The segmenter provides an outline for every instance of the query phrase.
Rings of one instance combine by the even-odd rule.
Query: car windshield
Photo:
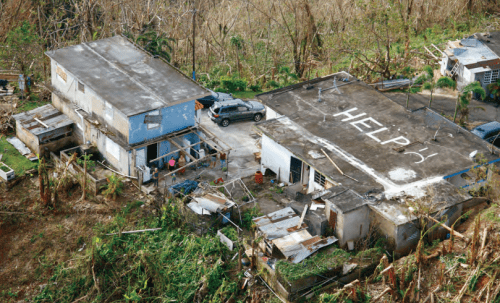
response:
[[[214,107],[216,108],[212,108],[212,111],[216,114],[218,114],[220,110],[220,107]]]

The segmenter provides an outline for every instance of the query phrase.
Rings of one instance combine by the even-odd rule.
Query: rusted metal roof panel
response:
[[[215,195],[210,193],[200,197],[193,197],[193,201],[198,204],[198,206],[211,213],[214,213],[224,211],[236,205],[235,203],[222,196]],[[195,210],[191,207],[195,212]]]
[[[74,122],[67,116],[58,110],[51,104],[48,104],[37,108],[30,111],[20,113],[13,116],[17,123],[19,123],[27,130],[35,136],[39,136],[49,132],[62,128],[73,125]]]

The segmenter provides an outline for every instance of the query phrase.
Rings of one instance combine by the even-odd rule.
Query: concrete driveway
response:
[[[257,141],[260,141],[260,136],[254,131],[253,125],[256,123],[252,121],[245,121],[233,122],[227,127],[222,127],[212,122],[208,116],[208,109],[202,109],[201,125],[207,129],[223,141],[232,147],[228,157],[229,162],[228,166],[229,170],[228,175],[228,180],[236,178],[241,178],[254,175],[256,171],[260,169],[260,164],[255,161],[254,153],[260,151],[257,145]],[[211,174],[211,171],[208,171],[204,174]]]

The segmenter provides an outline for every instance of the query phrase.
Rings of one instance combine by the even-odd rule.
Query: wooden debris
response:
[[[392,290],[390,287],[387,287],[384,291],[372,300],[372,302],[376,302],[382,298],[383,296]]]
[[[458,237],[468,242],[468,241],[467,237],[460,233],[454,230],[443,223],[442,223],[435,219],[429,216],[424,216],[428,219],[440,225],[444,228],[454,234],[453,235]]]
[[[339,172],[341,175],[351,179],[357,182],[359,182],[359,181],[345,174],[337,165],[328,155],[322,148],[321,150],[329,160],[335,167]]]
[[[150,231],[154,231],[161,230],[161,228],[155,228],[151,229],[137,230],[129,231],[125,231],[121,232],[121,234],[126,234],[140,233]],[[120,234],[120,233],[108,233],[110,234],[105,234],[109,236],[110,235],[115,235]]]
[[[460,302],[468,287],[472,278],[477,274],[480,268],[480,266],[477,266],[475,270],[468,276],[462,288],[459,293],[453,300],[453,302]]]

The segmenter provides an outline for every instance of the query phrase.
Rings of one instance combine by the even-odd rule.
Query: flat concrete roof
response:
[[[493,52],[499,57],[500,57],[500,31],[496,31],[498,32],[492,32],[488,34],[476,34],[477,38],[482,42]]]
[[[347,188],[354,190],[362,196],[369,192],[383,192],[387,199],[402,196],[422,197],[426,195],[426,188],[447,178],[460,171],[469,169],[476,163],[468,156],[475,151],[482,153],[488,162],[498,161],[498,149],[494,148],[495,155],[490,153],[488,144],[468,131],[429,109],[425,108],[413,111],[409,111],[369,86],[344,72],[332,75],[265,93],[257,96],[262,102],[283,116],[279,118],[257,123],[256,127],[265,134],[326,176]],[[327,158],[314,159],[310,152],[321,153],[322,148],[344,173],[358,180],[358,182],[341,175]],[[327,89],[333,86],[335,76],[337,89]],[[348,78],[348,83],[338,80]],[[321,87],[321,102],[318,102]]]
[[[127,116],[131,116],[196,99],[210,94],[210,92],[172,66],[161,59],[153,57],[130,42],[124,36],[116,36],[109,38],[46,52],[46,55],[55,61],[93,91]]]

